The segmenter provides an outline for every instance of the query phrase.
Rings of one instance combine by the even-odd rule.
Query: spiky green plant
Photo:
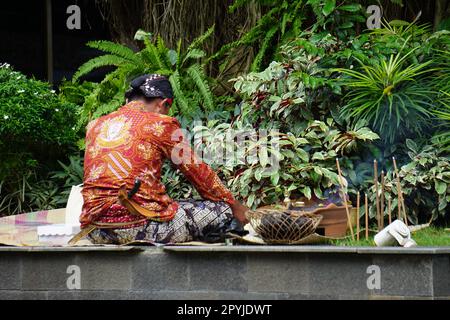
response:
[[[346,97],[346,103],[341,112],[342,117],[351,122],[356,122],[360,120],[365,120],[377,131],[386,143],[391,143],[411,133],[420,133],[423,125],[430,117],[433,106],[433,98],[434,90],[429,83],[428,75],[435,70],[431,68],[432,60],[421,63],[406,63],[407,58],[414,53],[415,48],[406,53],[400,52],[395,55],[391,55],[388,61],[374,61],[371,65],[360,62],[360,69],[335,69],[347,77],[340,79],[349,91]]]
[[[212,35],[214,30],[214,25],[204,34],[194,40],[185,52],[181,52],[181,40],[176,50],[168,48],[160,36],[153,42],[150,34],[139,30],[136,34],[136,40],[143,41],[144,47],[141,51],[135,52],[126,46],[108,41],[94,41],[86,44],[90,47],[105,52],[106,54],[92,59],[83,64],[73,77],[73,81],[79,81],[81,77],[88,74],[95,69],[103,67],[116,67],[116,69],[108,74],[104,78],[86,98],[83,105],[79,126],[83,126],[92,119],[108,113],[114,111],[124,103],[124,94],[131,79],[138,75],[148,73],[156,73],[168,76],[174,90],[175,100],[171,115],[177,114],[186,117],[190,117],[204,111],[213,109],[214,103],[214,98],[201,61],[207,54],[200,48],[208,38]]]

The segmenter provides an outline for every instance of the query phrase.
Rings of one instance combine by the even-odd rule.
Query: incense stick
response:
[[[356,213],[357,219],[356,223],[357,227],[357,241],[360,241],[360,193],[358,190],[357,197],[357,208]]]
[[[365,197],[365,237],[367,241],[368,239],[368,197],[366,192]]]
[[[384,227],[384,204],[385,198],[384,198],[385,180],[385,175],[384,170],[382,170],[381,175],[381,190],[380,203],[381,221],[381,229],[385,228]]]
[[[403,211],[403,213],[404,223],[408,226],[406,211],[403,199],[403,195],[401,187],[399,172],[397,166],[395,157],[392,157],[393,161],[394,169],[396,174],[397,180],[398,203],[399,211],[399,220]]]
[[[374,183],[376,198],[376,214],[378,231],[380,231],[380,209],[379,202],[378,185],[378,164],[376,158],[374,161]]]
[[[342,200],[344,204],[347,216],[348,221],[348,225],[350,229],[353,242],[354,241],[355,241],[354,233],[353,231],[352,224],[350,216],[348,207],[346,194],[344,189],[342,173],[340,167],[339,161],[337,157],[336,159],[336,163],[338,171],[340,187],[341,187]]]
[[[392,222],[391,207],[391,199],[389,196],[388,203],[388,214],[389,224],[393,223]]]

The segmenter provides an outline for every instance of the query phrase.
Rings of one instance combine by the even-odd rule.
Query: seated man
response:
[[[247,208],[234,198],[210,167],[198,159],[181,133],[179,121],[167,115],[173,100],[173,92],[169,81],[165,77],[158,75],[144,75],[132,81],[130,90],[126,94],[127,104],[118,110],[91,122],[87,127],[83,193],[84,205],[80,219],[83,233],[95,244],[123,244],[141,241],[145,242],[172,243],[196,240],[196,235],[225,223],[229,223],[233,217],[245,225],[247,221],[245,215]],[[199,193],[206,201],[174,201],[166,194],[165,187],[161,182],[161,170],[164,159],[172,161],[193,185]]]

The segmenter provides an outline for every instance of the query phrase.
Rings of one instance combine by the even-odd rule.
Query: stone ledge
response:
[[[224,245],[186,246],[181,245],[153,246],[120,246],[111,245],[107,246],[64,247],[16,247],[0,246],[0,253],[15,252],[23,253],[30,252],[74,252],[143,252],[157,252],[164,251],[169,253],[174,252],[194,253],[205,252],[250,253],[341,253],[346,254],[350,253],[359,254],[406,254],[419,255],[450,254],[450,247],[417,247],[413,248],[391,247],[355,247],[311,245],[291,246],[287,246],[279,245],[275,246],[265,245],[238,245],[228,246]]]
[[[450,247],[417,247],[413,248],[391,247],[354,247],[332,246],[309,246],[303,245],[305,246],[165,246],[162,250],[169,252],[230,252],[253,253],[335,253],[341,253],[346,254],[350,253],[361,254],[411,254],[415,255],[444,254],[450,254]]]
[[[0,246],[0,253],[11,252],[17,252],[21,253],[32,252],[120,252],[143,251],[145,247],[131,246],[115,246],[96,246],[74,247],[20,247]]]
[[[94,247],[60,248],[26,248],[0,251],[0,299],[152,299],[340,299],[447,299],[450,295],[450,255],[446,248],[424,248],[406,249],[396,248],[396,254],[391,250],[376,248],[366,248],[299,246],[270,246],[260,247],[240,246],[170,247]],[[71,274],[67,268],[74,265],[79,267],[81,279],[81,290],[68,290],[67,282]],[[381,271],[381,288],[369,289],[366,283],[371,275],[369,267],[376,265]]]

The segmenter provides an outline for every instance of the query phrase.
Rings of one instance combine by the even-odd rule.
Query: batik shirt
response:
[[[142,111],[143,105],[139,102],[132,102],[112,113],[93,121],[88,125],[86,137],[86,147],[84,169],[84,184],[82,192],[84,200],[83,210],[80,219],[82,227],[96,222],[100,223],[129,224],[133,227],[140,223],[145,223],[142,218],[131,215],[118,201],[118,189],[125,184],[128,191],[132,189],[137,178],[141,181],[141,186],[132,199],[145,208],[158,214],[158,218],[163,221],[170,221],[175,215],[179,205],[166,194],[166,190],[161,181],[161,170],[164,159],[170,159],[192,184],[203,198],[214,201],[223,201],[229,204],[234,202],[233,196],[224,186],[214,171],[206,164],[198,159],[181,132],[179,123],[175,118],[155,113]]]

